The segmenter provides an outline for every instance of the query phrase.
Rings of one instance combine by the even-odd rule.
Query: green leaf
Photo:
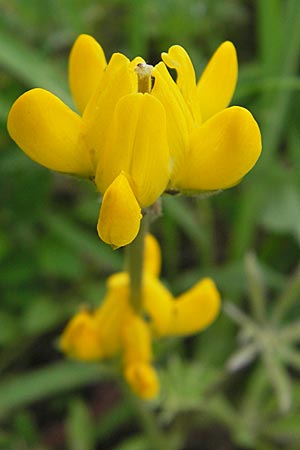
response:
[[[37,441],[39,436],[38,435],[38,431],[36,425],[32,416],[29,411],[22,411],[17,414],[14,418],[14,431],[15,435],[19,436],[19,439],[25,441],[28,446],[33,447]]]
[[[94,364],[86,364],[74,362],[65,361],[56,363],[28,373],[21,373],[5,380],[0,383],[0,417],[4,417],[13,410],[24,405],[56,395],[62,392],[83,386],[91,382],[100,381],[109,372],[107,367]]]
[[[165,421],[169,421],[180,412],[189,411],[201,411],[205,402],[205,394],[219,379],[219,372],[212,368],[196,362],[188,364],[188,361],[182,361],[178,356],[174,356],[169,359],[167,368],[161,372],[162,391],[164,394],[164,401],[162,407],[162,416]]]
[[[263,277],[263,272],[256,257],[253,253],[248,253],[245,258],[245,270],[247,278],[248,294],[253,315],[255,319],[259,321],[263,321],[266,317],[266,300],[265,285],[265,281]]]
[[[0,314],[0,345],[6,345],[10,342],[17,337],[20,331],[19,326],[19,320],[15,320],[15,318],[10,314],[4,310],[2,311],[1,309]]]
[[[300,439],[299,414],[296,411],[296,413],[290,413],[289,415],[281,417],[279,420],[272,421],[270,424],[265,426],[264,432],[273,439],[279,440],[287,444],[287,442],[292,443],[299,443]]]
[[[300,193],[293,184],[287,183],[280,185],[276,191],[274,191],[272,197],[269,197],[268,202],[261,213],[260,222],[266,229],[281,233],[291,233],[297,240],[300,245]]]
[[[96,426],[95,433],[98,440],[104,440],[108,437],[112,435],[116,429],[120,427],[127,422],[133,417],[135,413],[131,404],[125,399],[120,403],[119,403],[112,407],[110,409],[105,415],[106,416],[101,416],[98,426]]]
[[[68,280],[77,280],[79,273],[82,278],[85,273],[84,261],[78,256],[78,249],[72,247],[63,239],[56,236],[49,236],[49,235],[40,240],[39,244],[38,261],[41,272],[50,277],[57,277]]]
[[[36,296],[30,303],[26,309],[21,319],[23,333],[27,336],[31,336],[40,334],[45,332],[56,326],[65,318],[68,313],[68,309],[68,304],[62,306],[59,302],[55,302],[49,298],[46,297]]]
[[[55,65],[53,61],[51,62],[46,59],[42,53],[35,49],[29,47],[19,40],[2,29],[0,32],[0,59],[2,67],[4,67],[15,76],[31,87],[41,87],[50,90],[66,102],[71,104],[71,100],[67,90],[66,83],[59,69]]]
[[[285,412],[289,411],[291,406],[292,400],[291,389],[292,391],[292,383],[289,375],[283,364],[279,361],[273,353],[272,350],[267,348],[262,354],[267,374],[273,386],[277,399],[279,408],[281,412]]]
[[[63,215],[52,212],[44,215],[43,219],[46,227],[55,235],[57,235],[60,239],[64,239],[67,244],[73,247],[89,257],[97,264],[107,268],[121,269],[122,265],[120,252],[114,251],[106,244],[101,241],[97,235],[96,226],[94,235],[92,236]]]
[[[137,437],[133,437],[128,439],[124,442],[116,447],[115,446],[115,450],[150,450],[150,449],[144,436],[138,436]]]
[[[69,450],[92,450],[94,447],[94,440],[93,425],[90,413],[86,405],[80,398],[72,401],[70,405],[66,431],[67,431],[67,441]]]
[[[186,200],[182,198],[178,197],[172,198],[174,197],[166,196],[164,198],[163,206],[166,211],[170,216],[182,229],[193,241],[200,248],[205,244],[206,236],[201,232],[200,228],[200,224],[195,215],[195,208],[190,208]]]

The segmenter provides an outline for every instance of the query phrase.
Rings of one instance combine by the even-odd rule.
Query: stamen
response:
[[[145,63],[139,63],[135,68],[135,72],[137,73],[138,79],[138,92],[143,93],[150,93],[151,89],[151,75],[153,68],[153,66]]]

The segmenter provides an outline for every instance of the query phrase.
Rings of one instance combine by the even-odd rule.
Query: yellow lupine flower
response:
[[[162,54],[163,62],[159,63],[153,71],[155,82],[152,94],[158,98],[165,107],[167,117],[168,137],[172,162],[172,173],[169,188],[189,193],[222,189],[230,187],[238,183],[254,165],[259,157],[261,150],[261,138],[259,128],[251,113],[245,108],[235,106],[228,108],[235,88],[237,77],[237,58],[235,48],[231,42],[226,41],[217,49],[197,83],[192,63],[186,51],[179,45],[172,46],[167,53]],[[174,82],[165,65],[177,71],[177,81]]]
[[[166,130],[166,113],[160,101],[150,93],[138,93],[138,78],[134,68],[144,61],[139,57],[131,61],[120,53],[114,53],[107,65],[102,48],[90,35],[80,35],[75,42],[70,54],[69,65],[69,82],[73,98],[80,114],[77,114],[53,94],[43,89],[33,89],[25,93],[14,102],[8,117],[8,130],[12,138],[27,155],[40,164],[50,169],[93,179],[99,192],[104,194],[97,228],[100,236],[105,242],[117,247],[130,243],[138,233],[141,217],[141,208],[150,206],[165,191],[169,178],[169,154]]]
[[[161,337],[190,335],[201,331],[214,321],[220,310],[220,295],[213,281],[208,278],[203,279],[190,289],[175,299],[167,288],[159,281],[159,275],[161,258],[159,245],[152,235],[147,235],[145,248],[142,290],[142,298],[143,308],[140,315],[133,311],[130,302],[130,280],[128,272],[119,272],[109,277],[107,281],[107,293],[101,305],[92,315],[92,329],[98,328],[98,333],[90,333],[83,334],[83,343],[80,342],[80,329],[74,326],[79,319],[75,316],[67,326],[61,337],[61,349],[68,355],[76,359],[92,360],[110,357],[121,353],[122,357],[124,376],[133,391],[143,398],[147,399],[155,397],[159,390],[159,382],[153,364],[153,358],[151,344],[152,339]],[[82,359],[82,347],[86,349]],[[98,354],[95,350],[99,345]],[[70,333],[75,328],[76,332]],[[92,347],[90,353],[88,347]]]

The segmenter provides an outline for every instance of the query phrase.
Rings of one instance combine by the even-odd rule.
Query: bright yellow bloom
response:
[[[237,77],[237,60],[234,45],[225,41],[216,51],[197,84],[193,67],[188,55],[182,47],[175,45],[162,55],[163,60],[153,69],[154,85],[151,91],[150,73],[140,57],[130,62],[124,55],[115,52],[107,65],[102,48],[91,36],[81,34],[75,42],[70,55],[69,66],[69,82],[74,101],[80,113],[76,113],[54,95],[44,89],[32,89],[16,100],[8,115],[8,130],[15,142],[35,161],[51,169],[93,179],[103,199],[97,227],[99,235],[104,241],[115,247],[127,245],[134,240],[140,227],[141,209],[152,205],[166,188],[189,193],[227,188],[239,182],[257,161],[261,150],[261,138],[257,124],[249,111],[240,107],[227,108],[233,94]],[[176,69],[178,76],[175,84],[168,71],[166,66]],[[139,82],[136,72],[138,68]]]
[[[116,247],[126,245],[134,239],[139,229],[141,217],[141,209],[154,203],[166,188],[169,178],[169,154],[166,130],[166,114],[161,102],[150,93],[138,93],[138,78],[134,68],[144,61],[139,57],[131,62],[122,54],[114,53],[107,65],[102,48],[90,35],[80,35],[75,42],[70,55],[69,66],[69,79],[72,96],[80,114],[76,113],[53,94],[43,89],[32,89],[18,98],[11,108],[8,118],[8,130],[12,138],[29,157],[50,169],[93,179],[100,193],[104,194],[98,224],[98,233],[104,241]]]
[[[101,305],[95,312],[87,314],[83,317],[83,312],[79,312],[69,323],[63,333],[60,342],[61,349],[72,358],[84,360],[95,360],[110,357],[121,353],[124,376],[134,392],[143,398],[147,399],[155,397],[159,390],[159,382],[153,364],[151,339],[168,336],[184,336],[196,333],[204,329],[214,321],[220,309],[220,295],[212,280],[207,278],[200,281],[192,288],[175,299],[158,278],[160,267],[160,249],[153,236],[148,235],[146,239],[142,293],[143,309],[139,315],[133,311],[130,302],[130,280],[127,272],[122,272],[115,274],[108,278],[107,287],[107,293]],[[80,338],[82,332],[82,341]]]
[[[222,189],[230,187],[238,183],[247,172],[254,166],[261,152],[261,138],[258,126],[252,115],[247,109],[236,106],[227,108],[235,88],[237,77],[237,60],[235,48],[232,43],[227,41],[222,44],[214,54],[197,83],[193,66],[189,57],[185,50],[179,45],[172,46],[167,53],[162,54],[163,61],[156,66],[152,74],[156,78],[152,93],[165,107],[167,116],[168,138],[172,161],[172,173],[169,188],[189,193]],[[177,80],[175,84],[165,65],[177,71]]]

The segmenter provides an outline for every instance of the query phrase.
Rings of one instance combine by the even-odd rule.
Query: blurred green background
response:
[[[300,450],[300,269],[300,88],[299,67],[300,35],[300,2],[296,0],[43,0],[0,0],[0,292],[0,450],[92,450],[101,449],[132,450],[157,450],[143,429],[158,426],[165,434],[166,448],[182,450]],[[67,82],[67,59],[73,40],[82,32],[92,34],[102,45],[108,58],[115,51],[123,52],[130,58],[140,54],[151,64],[158,63],[161,53],[176,43],[183,45],[190,54],[199,75],[212,53],[223,40],[230,39],[237,46],[240,68],[238,86],[232,103],[248,107],[259,122],[263,137],[263,154],[256,167],[239,186],[215,196],[202,199],[163,197],[163,215],[152,228],[163,249],[163,280],[176,295],[189,287],[202,276],[212,275],[222,293],[224,307],[220,318],[202,335],[182,341],[174,340],[159,344],[157,365],[162,381],[161,399],[149,406],[154,416],[144,417],[134,400],[126,397],[108,367],[67,362],[57,349],[56,340],[66,322],[81,304],[96,305],[101,301],[106,276],[122,267],[122,251],[114,252],[99,240],[95,229],[100,198],[92,185],[48,171],[28,159],[9,138],[6,129],[6,117],[12,102],[27,89],[38,86],[49,89],[71,105]]]

